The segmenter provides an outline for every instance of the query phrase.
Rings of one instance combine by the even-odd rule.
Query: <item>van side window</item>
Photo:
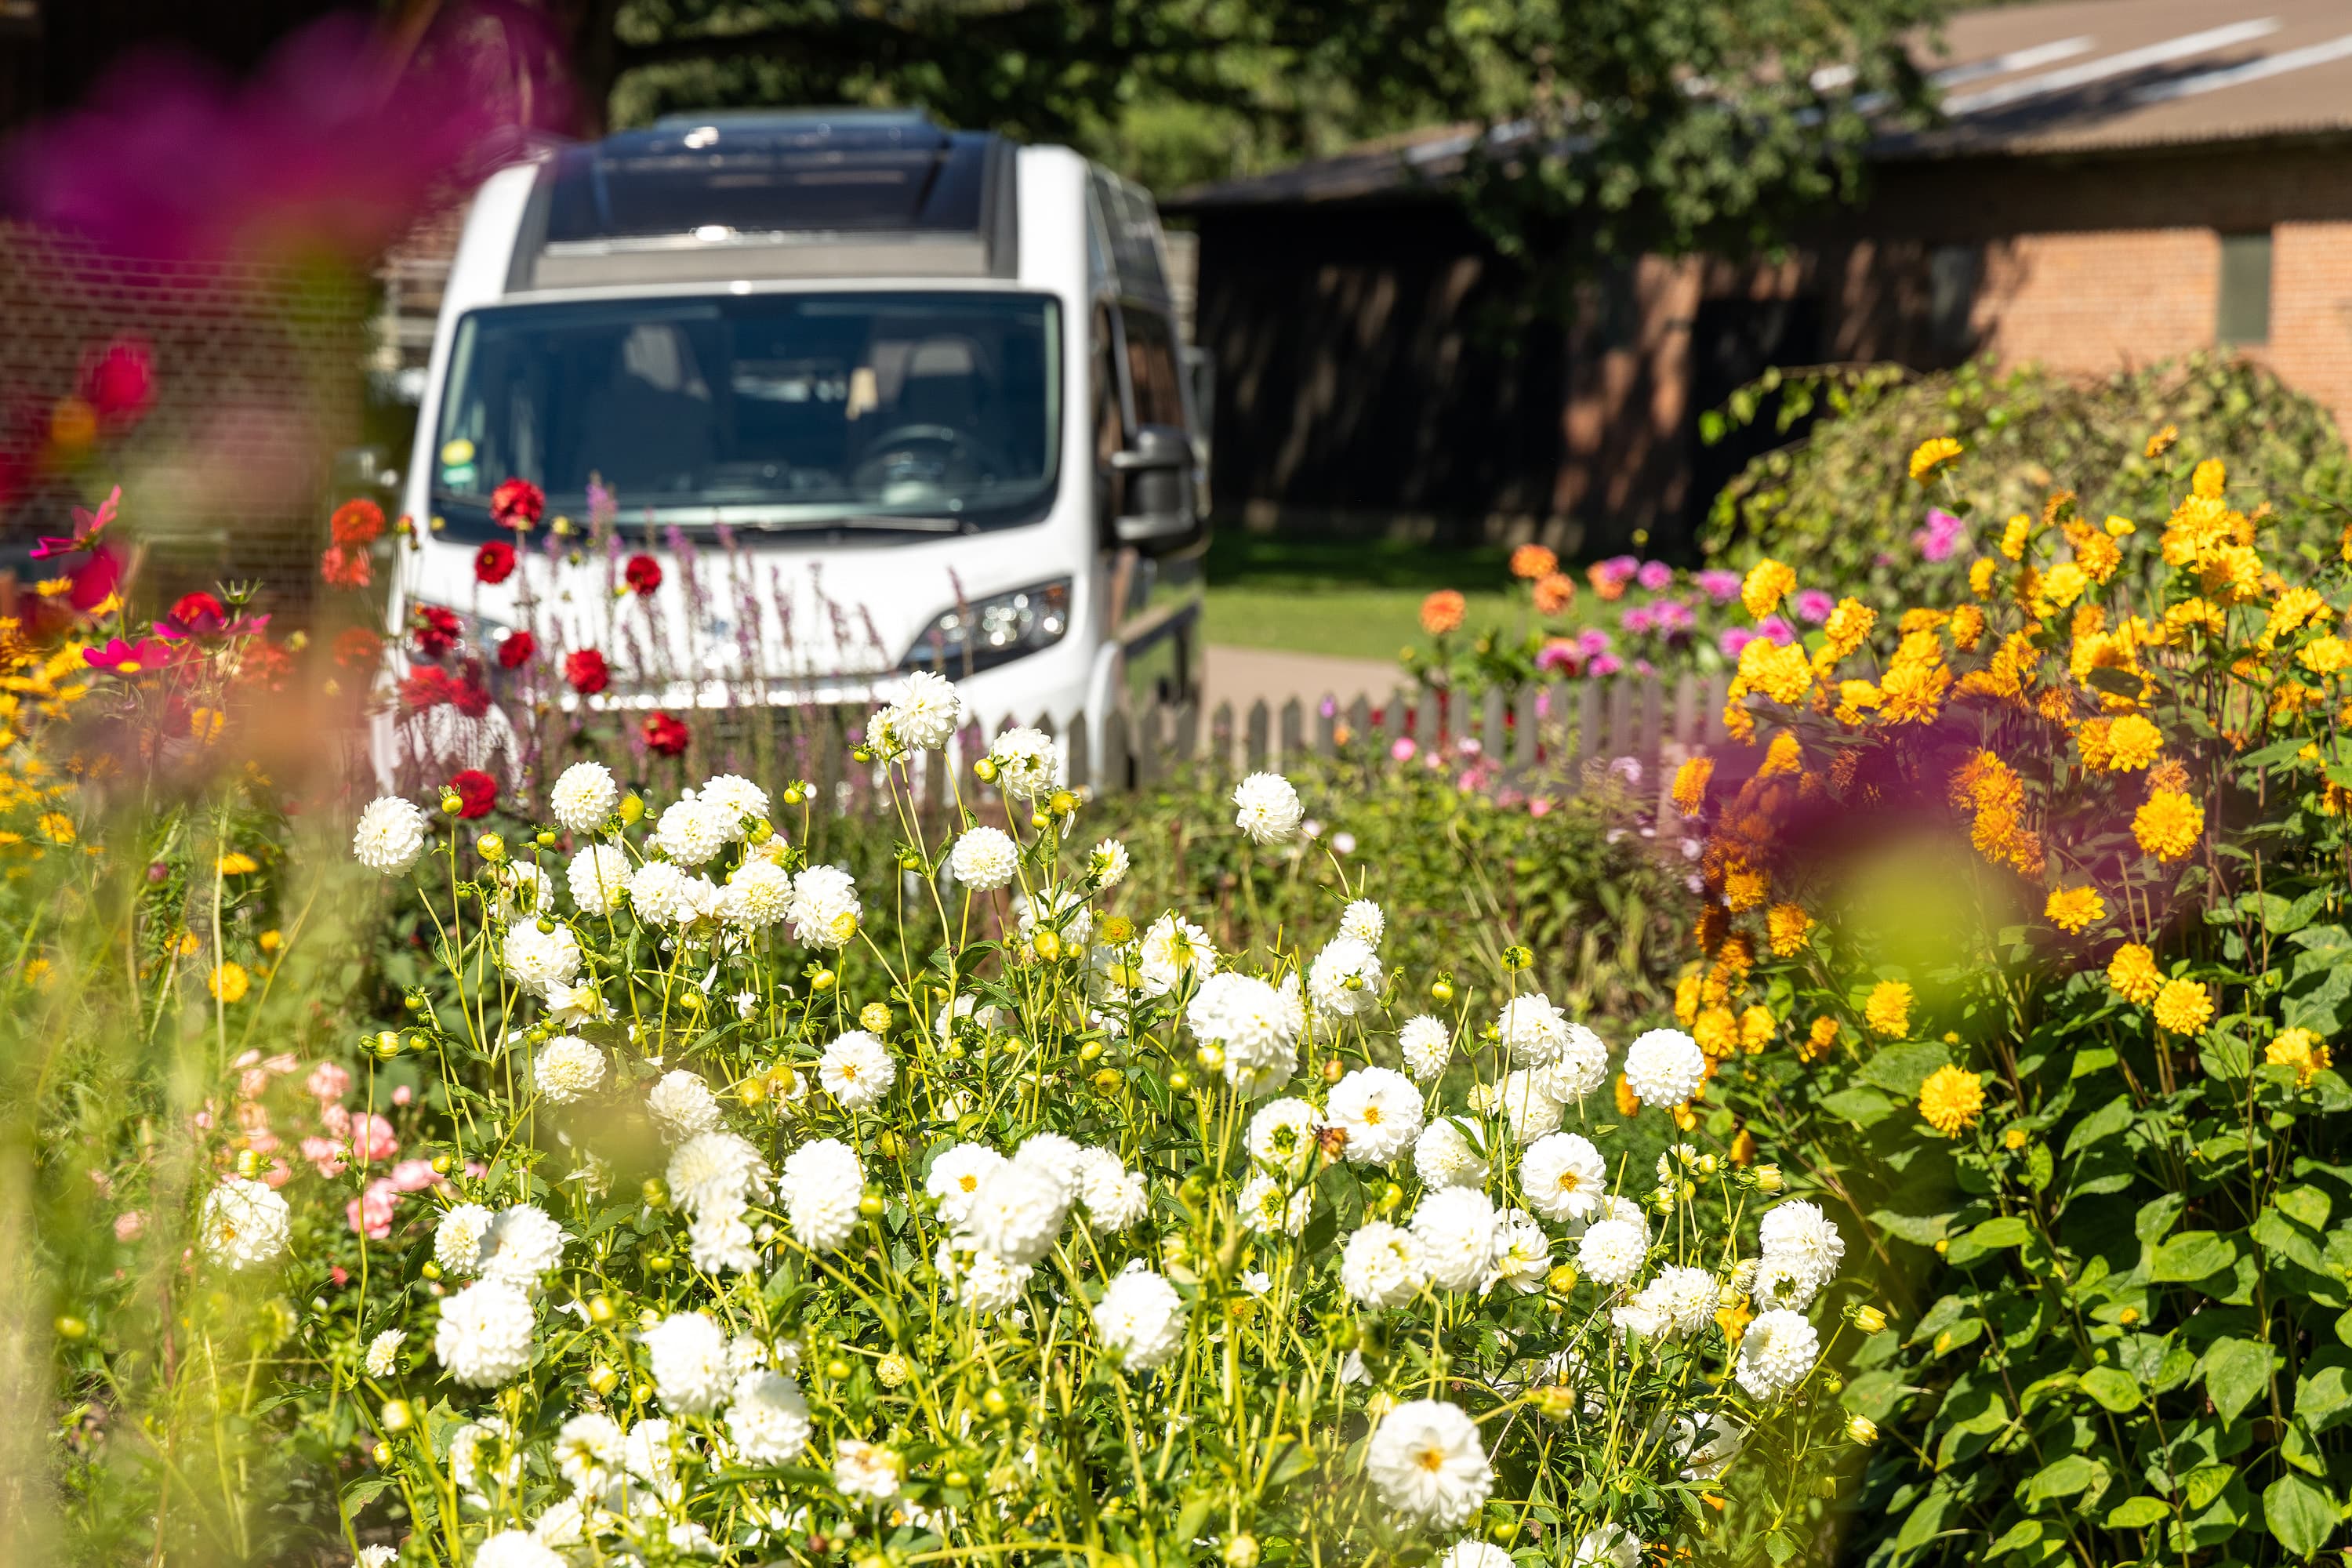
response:
[[[1121,321],[1124,331],[1127,368],[1136,425],[1162,425],[1181,429],[1186,426],[1180,368],[1172,328],[1165,316],[1133,306],[1121,306]]]
[[[1098,303],[1093,310],[1091,344],[1092,383],[1091,414],[1096,459],[1098,468],[1108,472],[1113,456],[1125,447],[1127,422],[1118,366],[1116,341],[1109,306]]]

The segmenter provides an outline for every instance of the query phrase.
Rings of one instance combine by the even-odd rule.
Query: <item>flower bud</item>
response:
[[[1756,1187],[1759,1191],[1769,1194],[1780,1192],[1785,1184],[1781,1171],[1777,1164],[1763,1164],[1754,1168],[1753,1174]]]
[[[407,1430],[413,1419],[411,1407],[405,1400],[395,1398],[386,1402],[381,1408],[381,1424],[386,1431],[395,1433]]]
[[[477,852],[484,861],[496,862],[504,858],[505,847],[502,837],[495,833],[484,833],[478,837],[476,843]]]
[[[71,1314],[60,1314],[54,1320],[53,1329],[58,1338],[70,1342],[78,1342],[87,1337],[89,1331],[89,1325],[85,1320]]]
[[[237,1175],[250,1180],[257,1176],[260,1170],[260,1157],[257,1152],[249,1148],[240,1151],[236,1155],[235,1164]]]
[[[998,774],[998,766],[992,757],[982,756],[975,762],[973,769],[975,776],[984,782],[992,782]]]
[[[869,1219],[878,1217],[883,1214],[886,1206],[885,1200],[878,1193],[868,1191],[861,1196],[858,1206],[860,1215]]]
[[[1006,1415],[1010,1408],[1010,1400],[1000,1386],[992,1385],[983,1392],[981,1401],[982,1407],[991,1417],[1001,1418]]]
[[[1223,1560],[1227,1568],[1255,1568],[1261,1559],[1261,1548],[1255,1536],[1245,1531],[1235,1534],[1226,1542],[1223,1553]]]
[[[453,789],[443,791],[439,801],[440,808],[445,815],[455,817],[462,812],[464,805],[463,798]]]
[[[1041,809],[1033,811],[1030,819],[1030,826],[1034,829],[1043,830],[1051,825],[1052,817],[1046,811]]]
[[[1870,1446],[1877,1440],[1878,1432],[1874,1423],[1865,1416],[1857,1414],[1850,1416],[1846,1426],[1846,1433],[1850,1440],[1860,1446]]]
[[[1062,941],[1055,931],[1042,929],[1034,932],[1031,940],[1031,944],[1039,959],[1051,962],[1061,954]]]
[[[1103,940],[1107,944],[1115,946],[1123,944],[1132,939],[1134,932],[1132,921],[1125,915],[1113,915],[1104,921],[1102,929]]]
[[[609,1326],[617,1317],[616,1308],[609,1296],[600,1293],[592,1298],[586,1306],[591,1322],[600,1326]]]
[[[911,1378],[914,1369],[911,1360],[902,1352],[894,1351],[885,1354],[877,1363],[876,1369],[877,1378],[886,1388],[896,1389],[903,1385]]]
[[[646,804],[641,796],[633,792],[624,796],[619,806],[619,816],[624,824],[633,826],[642,819],[646,810]]]
[[[1055,791],[1048,801],[1048,809],[1054,816],[1067,816],[1076,810],[1078,804],[1077,796],[1068,789]]]
[[[1189,1075],[1181,1069],[1169,1073],[1167,1080],[1168,1086],[1172,1091],[1180,1093],[1186,1091],[1192,1086]]]
[[[1222,1070],[1225,1061],[1225,1053],[1218,1045],[1207,1044],[1199,1047],[1195,1054],[1196,1062],[1204,1071],[1214,1072]]]
[[[1563,1263],[1553,1267],[1547,1278],[1548,1288],[1555,1294],[1565,1296],[1572,1292],[1580,1279],[1579,1271],[1572,1264]]]
[[[837,977],[833,970],[821,968],[811,978],[810,983],[812,991],[821,993],[830,990],[836,983]]]
[[[553,831],[541,829],[534,837],[534,841],[537,846],[543,848],[553,847],[557,842],[557,836]]]
[[[1430,985],[1429,993],[1433,1000],[1442,1004],[1450,1002],[1454,998],[1454,988],[1449,977],[1440,977]]]
[[[648,1271],[657,1275],[667,1273],[673,1266],[673,1259],[667,1254],[654,1254],[646,1259],[646,1267]]]
[[[1875,1334],[1885,1330],[1888,1323],[1885,1314],[1874,1305],[1862,1305],[1853,1310],[1851,1321],[1865,1334]]]
[[[1116,1069],[1106,1068],[1097,1072],[1091,1080],[1096,1090],[1100,1094],[1108,1095],[1117,1091],[1122,1081],[1120,1075]]]

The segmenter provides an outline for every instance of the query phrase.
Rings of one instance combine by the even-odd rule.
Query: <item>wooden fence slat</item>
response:
[[[1606,756],[1610,760],[1631,753],[1634,748],[1634,692],[1633,680],[1623,675],[1611,679],[1608,698]]]
[[[1578,774],[1601,752],[1601,691],[1599,681],[1588,679],[1577,687],[1577,737],[1573,751],[1573,771]]]
[[[1211,767],[1220,777],[1234,772],[1234,762],[1239,738],[1234,712],[1230,700],[1219,703],[1213,719],[1209,743]]]
[[[1133,762],[1129,717],[1123,710],[1115,708],[1105,721],[1103,727],[1103,756],[1100,770],[1104,790],[1115,793],[1125,793],[1134,788]]]
[[[1641,679],[1637,693],[1639,731],[1633,752],[1646,763],[1654,763],[1662,752],[1662,713],[1664,692],[1663,683],[1654,676]]]
[[[1282,771],[1305,757],[1304,712],[1299,700],[1294,696],[1284,704],[1280,711],[1274,766],[1276,771]]]
[[[1710,747],[1720,747],[1728,740],[1728,733],[1724,724],[1723,714],[1729,679],[1719,672],[1709,672],[1703,681],[1704,729],[1705,742]]]
[[[1505,762],[1505,703],[1501,689],[1490,687],[1484,696],[1480,740],[1484,755],[1493,765],[1501,766]]]
[[[1534,682],[1522,685],[1516,697],[1515,711],[1516,726],[1513,736],[1509,763],[1512,768],[1523,773],[1534,767],[1538,757],[1540,691]],[[1558,713],[1556,698],[1551,710]]]
[[[1441,723],[1442,694],[1424,690],[1415,705],[1414,722],[1415,739],[1422,752],[1425,754],[1440,747],[1444,740]]]
[[[1373,741],[1372,707],[1368,694],[1360,692],[1348,710],[1348,722],[1351,738],[1358,745],[1365,745]]]
[[[1336,696],[1328,694],[1317,703],[1312,751],[1318,758],[1328,759],[1335,754],[1339,709]]]
[[[931,813],[939,813],[944,811],[949,798],[946,775],[948,745],[930,748],[923,754],[920,775],[921,808]]]
[[[1384,713],[1383,731],[1391,742],[1406,737],[1409,713],[1405,689],[1401,686],[1393,689]]]
[[[1269,747],[1270,715],[1266,703],[1261,699],[1252,703],[1246,721],[1245,752],[1245,770],[1249,772],[1262,771],[1265,768]]]
[[[1136,784],[1139,790],[1157,787],[1162,776],[1162,765],[1166,759],[1163,734],[1164,709],[1156,699],[1140,717],[1134,739]]]
[[[1682,754],[1686,754],[1697,745],[1700,720],[1700,689],[1697,676],[1693,672],[1685,672],[1677,680],[1673,723],[1669,740],[1671,747]]]
[[[1086,789],[1093,784],[1089,738],[1090,725],[1082,713],[1074,720],[1067,743],[1068,781],[1073,789]]]
[[[1197,703],[1188,700],[1180,705],[1175,713],[1172,760],[1178,765],[1191,765],[1200,761],[1200,710]]]

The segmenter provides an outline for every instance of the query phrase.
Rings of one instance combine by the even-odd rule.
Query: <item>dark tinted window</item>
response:
[[[1179,363],[1172,331],[1166,316],[1129,305],[1121,309],[1126,344],[1126,361],[1135,420],[1139,425],[1185,426]]]
[[[707,133],[692,130],[635,133],[560,152],[550,174],[547,240],[553,245],[603,238],[685,235],[709,225],[751,233],[780,231],[977,231],[981,226],[983,185],[992,138],[950,135],[927,128],[870,144],[814,143],[719,127]]]

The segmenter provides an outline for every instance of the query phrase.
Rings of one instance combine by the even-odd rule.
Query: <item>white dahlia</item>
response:
[[[438,1222],[435,1236],[435,1259],[446,1273],[460,1278],[469,1278],[480,1270],[483,1241],[494,1219],[492,1212],[479,1203],[460,1203],[446,1212]]]
[[[1008,797],[1027,800],[1049,793],[1054,787],[1061,771],[1061,746],[1055,739],[1034,728],[1023,727],[1007,731],[994,741],[988,754],[996,768],[995,784]]]
[[[1519,1294],[1532,1294],[1544,1289],[1550,1268],[1549,1239],[1535,1216],[1517,1208],[1505,1210],[1498,1215],[1494,1243],[1494,1267],[1481,1287],[1488,1290],[1502,1283]]]
[[[1405,1152],[1420,1135],[1424,1118],[1421,1091],[1402,1074],[1391,1068],[1374,1067],[1349,1071],[1329,1092],[1325,1115],[1326,1123],[1348,1134],[1342,1152],[1351,1163],[1386,1165]]]
[[[1706,1072],[1706,1058],[1691,1036],[1676,1029],[1655,1029],[1636,1037],[1625,1053],[1623,1070],[1629,1090],[1644,1103],[1667,1109],[1686,1102],[1704,1081]]]
[[[1492,1268],[1496,1215],[1492,1203],[1481,1189],[1454,1185],[1425,1194],[1412,1216],[1412,1230],[1431,1281],[1441,1288],[1460,1290],[1478,1289]]]
[[[1761,1312],[1748,1324],[1741,1339],[1736,1377],[1742,1389],[1758,1401],[1775,1401],[1799,1386],[1810,1373],[1821,1350],[1818,1335],[1811,1323],[1794,1310],[1776,1309]]]
[[[1803,1199],[1789,1199],[1778,1204],[1763,1216],[1759,1227],[1759,1246],[1764,1258],[1784,1259],[1793,1273],[1809,1286],[1808,1294],[1816,1294],[1835,1278],[1844,1252],[1844,1242],[1836,1226],[1817,1205]]]
[[[689,868],[701,866],[716,856],[742,833],[739,816],[723,805],[703,799],[691,789],[661,813],[650,841],[677,865]]]
[[[532,1353],[533,1312],[524,1291],[500,1280],[483,1279],[443,1300],[434,1344],[436,1359],[454,1380],[471,1386],[496,1387],[512,1381],[528,1368]]]
[[[1538,1139],[1528,1147],[1520,1164],[1520,1188],[1529,1206],[1547,1218],[1564,1223],[1581,1223],[1598,1214],[1606,1190],[1606,1164],[1594,1144],[1579,1133],[1555,1132]]]
[[[942,1152],[934,1161],[925,1181],[925,1191],[938,1202],[940,1217],[952,1228],[966,1226],[982,1183],[1007,1162],[1001,1153],[980,1143],[956,1142]]]
[[[857,931],[863,910],[849,873],[831,866],[811,866],[795,878],[788,919],[793,941],[828,952],[845,947]]]
[[[793,879],[784,868],[768,858],[753,856],[733,870],[727,879],[737,924],[753,928],[769,928],[786,920],[793,896]]]
[[[285,1198],[262,1182],[232,1175],[224,1178],[206,1196],[203,1207],[200,1231],[205,1254],[235,1271],[267,1265],[287,1251],[290,1231],[290,1209]]]
[[[1203,929],[1171,912],[1160,915],[1145,931],[1139,949],[1138,968],[1144,993],[1152,997],[1164,996],[1180,986],[1186,979],[1204,980],[1216,972],[1219,956],[1214,944]]]
[[[554,783],[550,794],[550,808],[558,824],[576,834],[589,834],[601,827],[618,804],[619,791],[611,773],[603,763],[583,761],[568,766]]]
[[[593,1093],[604,1082],[607,1065],[599,1048],[579,1037],[567,1035],[555,1037],[541,1048],[534,1067],[534,1081],[541,1095],[553,1104],[572,1104]]]
[[[740,1458],[754,1465],[782,1465],[797,1458],[808,1447],[814,1424],[797,1381],[775,1371],[761,1369],[743,1373],[736,1380],[725,1421]]]
[[[1435,1188],[1457,1185],[1483,1187],[1489,1173],[1489,1163],[1457,1119],[1447,1117],[1428,1123],[1413,1144],[1414,1171],[1426,1187]]]
[[[1308,971],[1307,992],[1319,1014],[1328,1017],[1354,1017],[1378,1010],[1384,973],[1377,954],[1368,943],[1342,935],[1326,945],[1317,955]]]
[[[1149,1211],[1149,1192],[1141,1177],[1129,1170],[1117,1154],[1106,1149],[1087,1149],[1078,1170],[1078,1196],[1085,1208],[1089,1228],[1098,1234],[1118,1234],[1131,1228]]]
[[[1496,1020],[1498,1037],[1514,1059],[1533,1067],[1547,1066],[1558,1058],[1569,1039],[1569,1026],[1563,1011],[1540,992],[1511,998],[1501,1010]]]
[[[1340,1283],[1349,1299],[1366,1308],[1381,1309],[1401,1306],[1419,1293],[1426,1276],[1412,1233],[1389,1222],[1376,1220],[1366,1223],[1348,1239],[1342,1253]]]
[[[1236,786],[1231,798],[1236,808],[1235,826],[1254,843],[1264,845],[1287,842],[1297,835],[1305,815],[1297,792],[1285,777],[1272,773],[1262,772],[1250,774]]]
[[[1608,1050],[1601,1037],[1583,1024],[1569,1024],[1567,1037],[1557,1059],[1551,1065],[1549,1070],[1554,1094],[1564,1101],[1579,1100],[1604,1084],[1608,1077]]]
[[[1400,1031],[1399,1041],[1405,1070],[1418,1082],[1428,1083],[1442,1074],[1451,1055],[1452,1033],[1443,1022],[1424,1014],[1409,1018]]]
[[[949,854],[949,871],[956,881],[975,891],[993,890],[1010,884],[1019,868],[1019,846],[1005,831],[991,826],[982,825],[969,828],[958,837]]]
[[[1525,1146],[1556,1131],[1559,1127],[1566,1107],[1555,1092],[1549,1068],[1522,1068],[1508,1072],[1495,1091],[1500,1108],[1512,1131],[1514,1140]]]
[[[738,821],[737,838],[741,837],[741,824],[768,818],[771,809],[769,797],[765,790],[754,783],[739,775],[721,774],[707,779],[697,793],[705,804],[730,813]]]
[[[844,1108],[855,1111],[872,1108],[887,1094],[897,1080],[897,1068],[886,1046],[871,1033],[861,1029],[846,1031],[825,1046],[818,1070],[819,1082]]]
[[[502,921],[552,912],[552,879],[541,866],[530,861],[507,861],[489,868],[491,886],[490,910]]]
[[[1379,903],[1367,900],[1355,900],[1345,905],[1339,922],[1339,935],[1358,942],[1369,948],[1378,948],[1385,931],[1385,914]]]
[[[919,750],[938,749],[945,744],[964,722],[965,706],[953,683],[934,671],[919,671],[908,677],[897,698],[886,710],[888,730],[903,745]]]
[[[723,1123],[720,1109],[708,1084],[698,1075],[683,1068],[668,1071],[649,1092],[646,1105],[667,1142],[674,1143],[694,1135],[717,1130]]]
[[[370,1342],[364,1360],[364,1371],[368,1376],[380,1379],[389,1377],[397,1370],[399,1351],[407,1337],[404,1330],[390,1329],[378,1333]]]
[[[987,1174],[974,1195],[963,1228],[973,1250],[986,1250],[1013,1264],[1034,1265],[1051,1249],[1075,1195],[1070,1186],[1045,1166],[1014,1160]]]
[[[542,1276],[559,1266],[567,1237],[558,1223],[537,1205],[519,1203],[499,1212],[484,1232],[480,1252],[482,1278],[513,1286],[528,1294],[535,1291]]]
[[[729,1349],[726,1335],[717,1323],[701,1312],[673,1312],[639,1336],[646,1347],[657,1396],[667,1409],[681,1415],[709,1415],[726,1400],[730,1386]]]
[[[801,1146],[785,1158],[779,1185],[784,1197],[788,1221],[797,1241],[814,1252],[837,1251],[856,1230],[864,1184],[863,1172],[854,1150],[835,1139],[822,1139]]]
[[[694,900],[689,877],[677,866],[667,861],[647,861],[630,874],[629,900],[639,920],[660,926],[681,926],[694,919]]]
[[[1021,1300],[1034,1271],[1031,1265],[1012,1263],[982,1248],[964,1258],[959,1258],[951,1242],[940,1242],[936,1260],[940,1274],[954,1286],[958,1304],[984,1317],[1012,1310]]]
[[[1638,1275],[1646,1258],[1647,1237],[1631,1222],[1613,1217],[1596,1220],[1586,1228],[1579,1244],[1578,1261],[1580,1271],[1600,1285],[1612,1289],[1627,1283]]]
[[[476,1550],[473,1560],[476,1568],[567,1568],[565,1559],[533,1533],[517,1529],[508,1529],[491,1535]]]
[[[1295,1097],[1283,1097],[1268,1101],[1254,1113],[1245,1131],[1245,1143],[1254,1162],[1262,1166],[1294,1176],[1303,1175],[1311,1163],[1322,1121],[1321,1114],[1311,1103]]]
[[[534,993],[542,993],[551,986],[570,984],[579,973],[583,959],[575,935],[567,924],[554,922],[551,931],[542,931],[537,921],[519,921],[507,927],[501,949],[505,972],[521,986]]]
[[[621,1471],[625,1451],[623,1432],[612,1416],[598,1411],[583,1411],[566,1419],[558,1431],[554,1450],[558,1471],[576,1490],[599,1489]]]
[[[1251,1176],[1244,1184],[1237,1202],[1245,1228],[1258,1235],[1297,1237],[1302,1233],[1312,1209],[1313,1189],[1305,1185],[1287,1194],[1283,1184],[1272,1177],[1262,1173]]]
[[[845,1439],[837,1446],[833,1478],[837,1490],[851,1500],[874,1504],[887,1502],[898,1495],[903,1481],[904,1461],[897,1453],[880,1446],[855,1439]]]
[[[672,1198],[694,1216],[717,1213],[732,1215],[742,1208],[751,1195],[764,1193],[771,1178],[768,1164],[753,1143],[730,1131],[718,1130],[694,1135],[679,1142],[671,1152],[664,1178]]]
[[[1089,857],[1087,879],[1089,884],[1096,891],[1107,891],[1122,882],[1130,869],[1129,856],[1122,842],[1107,837],[1096,845]]]
[[[1166,1279],[1137,1264],[1110,1281],[1093,1312],[1093,1321],[1103,1344],[1129,1372],[1150,1372],[1167,1363],[1181,1346],[1187,1314],[1181,1297]]]
[[[1398,1404],[1381,1421],[1366,1447],[1365,1468],[1385,1503],[1415,1521],[1447,1529],[1457,1529],[1474,1518],[1493,1491],[1494,1473],[1475,1424],[1458,1405],[1444,1401],[1423,1399]]]
[[[614,912],[631,890],[631,868],[625,852],[613,844],[590,844],[572,856],[566,872],[569,891],[577,909],[583,914],[602,916]]]
[[[422,811],[403,797],[384,796],[374,800],[362,814],[354,831],[353,852],[361,865],[383,875],[397,875],[406,871],[417,859],[424,847],[426,820]]]
[[[1570,1568],[1639,1568],[1643,1553],[1641,1541],[1624,1527],[1612,1523],[1604,1523],[1580,1536],[1573,1547],[1570,1560]]]

